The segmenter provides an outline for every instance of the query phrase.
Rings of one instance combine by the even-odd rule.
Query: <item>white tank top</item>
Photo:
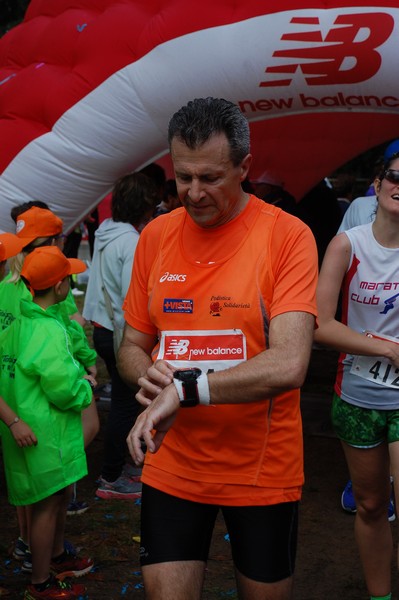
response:
[[[351,254],[350,265],[344,280],[342,303],[342,321],[354,330],[363,333],[369,331],[381,337],[387,337],[399,340],[399,248],[386,248],[380,245],[374,237],[371,223],[353,228],[345,232],[351,243]],[[356,357],[346,354],[341,354],[339,362],[335,390],[340,397],[349,403],[366,408],[391,409],[399,409],[399,370],[382,357]]]

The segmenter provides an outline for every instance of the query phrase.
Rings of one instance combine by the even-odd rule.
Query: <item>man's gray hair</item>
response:
[[[203,145],[212,135],[221,133],[226,135],[230,148],[230,157],[234,166],[238,166],[250,151],[250,135],[248,122],[236,104],[224,99],[208,97],[194,99],[178,110],[172,117],[169,123],[168,134],[169,147],[174,138],[181,140],[191,149],[195,149]]]

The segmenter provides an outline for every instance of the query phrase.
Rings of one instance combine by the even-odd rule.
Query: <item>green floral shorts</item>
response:
[[[399,409],[389,410],[366,409],[351,404],[341,399],[338,395],[334,393],[331,413],[332,423],[335,431],[338,437],[349,445],[358,448],[372,448],[377,446],[383,442],[391,443],[399,440]]]

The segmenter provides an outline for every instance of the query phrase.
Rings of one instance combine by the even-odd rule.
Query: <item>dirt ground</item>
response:
[[[348,476],[341,448],[330,427],[329,408],[337,354],[321,349],[314,349],[302,397],[306,479],[301,506],[299,539],[295,585],[295,600],[367,600],[368,596],[363,581],[353,534],[354,517],[343,512],[340,506],[340,494]],[[84,515],[68,517],[66,537],[80,549],[81,554],[92,555],[96,565],[92,572],[81,580],[86,584],[90,600],[138,599],[145,598],[138,559],[138,545],[134,538],[139,534],[139,503],[124,501],[106,501],[95,498],[96,480],[100,472],[103,437],[103,427],[107,417],[108,403],[101,400],[98,405],[102,425],[100,433],[88,449],[89,475],[78,484],[79,497],[90,503],[90,508]],[[27,576],[20,572],[19,564],[9,556],[9,547],[17,532],[15,510],[7,502],[3,472],[0,468],[0,586],[9,589],[8,599],[22,598]],[[207,571],[203,595],[204,600],[237,599],[229,544],[223,522],[219,519],[215,531]],[[394,588],[393,599],[397,600],[399,596]],[[392,526],[396,537],[396,521]]]

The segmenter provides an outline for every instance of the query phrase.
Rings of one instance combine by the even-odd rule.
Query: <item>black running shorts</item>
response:
[[[280,581],[292,575],[294,571],[296,552],[298,520],[298,502],[290,502],[267,506],[232,507],[204,504],[180,499],[143,484],[142,496],[140,561],[142,566],[164,562],[192,560],[207,562],[213,529],[218,512],[222,512],[230,539],[233,561],[238,571],[248,578],[259,582],[270,583]]]

